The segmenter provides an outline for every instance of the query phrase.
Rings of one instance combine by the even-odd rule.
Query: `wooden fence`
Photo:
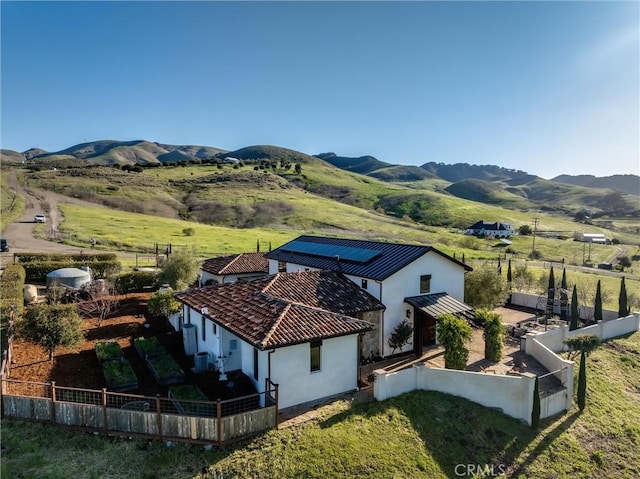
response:
[[[41,383],[12,380],[6,376],[7,363],[3,360],[0,387],[2,404],[1,410],[4,417],[25,419],[45,422],[112,435],[143,437],[160,440],[210,444],[221,446],[278,426],[278,386],[268,381],[264,392],[222,401],[197,401],[172,398],[150,397],[111,392],[106,390],[92,390],[58,386],[54,383]],[[21,394],[16,393],[19,386]]]

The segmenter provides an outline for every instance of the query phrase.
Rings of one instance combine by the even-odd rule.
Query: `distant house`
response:
[[[358,387],[360,360],[364,350],[371,347],[367,335],[373,336],[374,324],[366,319],[378,322],[385,307],[370,294],[355,285],[341,274],[329,270],[297,273],[279,273],[274,276],[228,284],[213,285],[176,294],[176,298],[183,303],[182,312],[169,319],[176,330],[186,330],[184,324],[190,324],[189,331],[195,331],[198,354],[206,351],[210,363],[222,371],[242,370],[253,382],[258,390],[263,389],[267,380],[279,384],[279,407],[286,407],[354,390]]]
[[[268,262],[263,253],[241,253],[239,254],[229,255],[212,258],[205,260],[201,267],[201,284],[205,285],[214,284],[232,283],[240,280],[244,280],[266,276],[268,273]]]
[[[466,229],[465,234],[478,236],[507,237],[515,235],[516,233],[515,229],[508,223],[500,222],[488,223],[483,220],[481,220]]]
[[[377,350],[375,356],[389,356],[393,352],[387,342],[397,326],[405,320],[414,328],[413,342],[401,349],[405,352],[412,349],[420,355],[424,345],[437,344],[434,308],[427,310],[426,306],[434,303],[438,305],[437,313],[449,312],[444,303],[456,304],[453,312],[457,314],[473,309],[464,303],[464,274],[472,268],[428,245],[417,245],[303,235],[265,255],[269,262],[269,273],[323,270],[338,271],[360,288],[375,297],[385,308],[379,322],[375,322]]]

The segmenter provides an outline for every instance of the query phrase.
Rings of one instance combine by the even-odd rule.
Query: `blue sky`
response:
[[[92,2],[1,2],[1,147],[21,152],[33,146],[53,152],[85,141],[142,139],[164,143],[214,146],[230,150],[257,144],[274,144],[313,154],[331,151],[343,156],[372,155],[385,162],[418,165],[428,162],[488,164],[523,170],[549,179],[560,174],[640,174],[640,3],[635,2]]]

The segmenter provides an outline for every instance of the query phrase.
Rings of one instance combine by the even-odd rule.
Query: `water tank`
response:
[[[208,367],[208,360],[209,356],[208,352],[199,352],[195,354],[194,359],[195,373],[199,373],[207,371]]]
[[[193,324],[189,323],[183,325],[183,333],[184,355],[194,355],[197,351],[197,345],[196,326]]]
[[[46,275],[46,279],[47,287],[50,287],[58,285],[64,285],[75,289],[79,289],[83,286],[91,281],[91,277],[90,272],[77,268],[63,268],[51,272]]]

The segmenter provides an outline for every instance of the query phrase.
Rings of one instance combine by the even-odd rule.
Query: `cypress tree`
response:
[[[512,276],[511,261],[511,257],[508,261],[507,280],[508,281],[510,287],[510,283],[512,283]]]
[[[577,401],[580,411],[584,410],[586,403],[586,356],[584,351],[585,350],[581,351],[580,366],[578,381],[577,396]]]
[[[573,330],[578,329],[579,316],[578,303],[577,290],[576,285],[574,285],[571,303],[571,319],[570,323],[569,330]]]
[[[629,314],[630,310],[628,306],[628,300],[626,290],[625,282],[625,278],[622,276],[619,297],[618,304],[619,302],[618,318],[625,317]]]
[[[551,266],[548,285],[547,311],[547,316],[546,314],[547,319],[551,317],[553,313],[553,307],[555,296],[555,283],[553,266]]]
[[[566,319],[568,315],[568,295],[566,273],[566,268],[563,267],[563,271],[561,283],[560,296],[560,300],[561,318]]]
[[[533,404],[531,416],[531,426],[533,429],[537,429],[539,425],[540,420],[541,408],[540,404],[539,383],[538,378],[536,375],[533,396]]]
[[[595,300],[594,311],[594,319],[597,321],[602,321],[603,317],[601,290],[601,280],[598,280],[597,284]]]

